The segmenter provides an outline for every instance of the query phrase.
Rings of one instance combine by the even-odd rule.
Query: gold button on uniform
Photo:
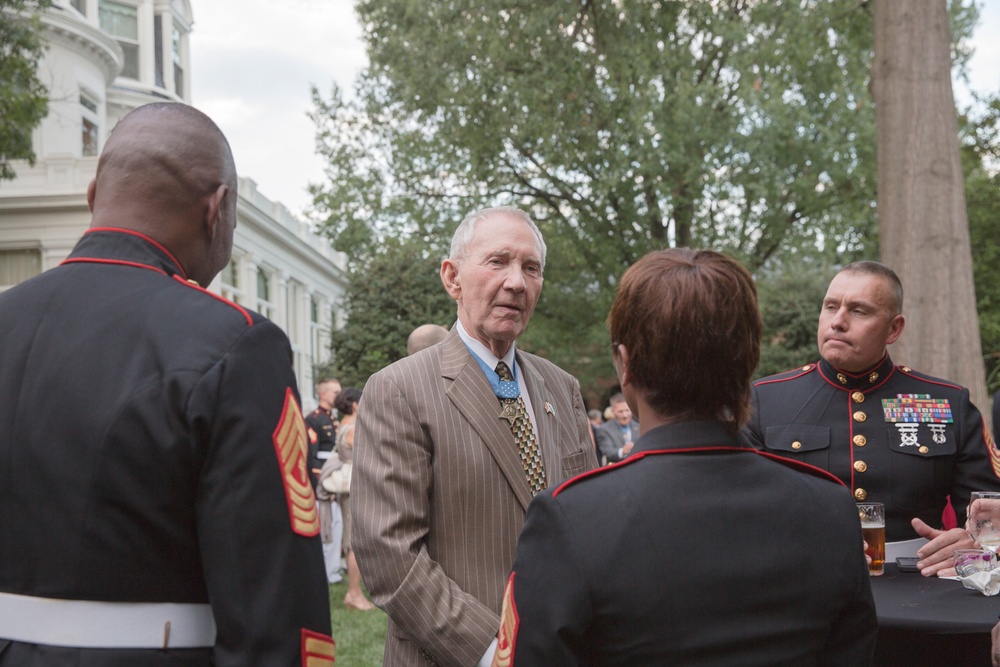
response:
[[[859,488],[854,491],[854,495],[857,501],[862,501],[866,500],[867,496],[867,492],[864,488]]]
[[[929,448],[926,446],[920,446],[918,450],[920,454],[926,454],[929,452]]]
[[[864,447],[867,443],[866,437],[860,434],[853,437],[853,442],[856,446],[860,447]]]
[[[854,469],[860,473],[864,473],[867,469],[867,465],[863,460],[859,460],[854,463]]]
[[[794,441],[791,445],[792,449],[796,450],[801,449],[802,445],[802,443],[798,441]]]
[[[862,422],[866,421],[867,417],[866,413],[860,411],[856,411],[853,415],[854,420],[858,422]]]
[[[863,403],[865,399],[865,395],[859,391],[857,391],[852,394],[852,400],[857,403]]]

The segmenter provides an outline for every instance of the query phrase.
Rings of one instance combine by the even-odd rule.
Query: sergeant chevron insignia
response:
[[[286,389],[284,405],[280,419],[272,435],[272,439],[278,459],[285,491],[292,531],[303,536],[309,537],[317,535],[320,529],[315,497],[308,476],[306,461],[307,456],[306,429],[302,414],[291,387]]]

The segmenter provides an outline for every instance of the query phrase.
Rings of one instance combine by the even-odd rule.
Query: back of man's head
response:
[[[754,283],[748,272],[734,260],[714,251],[679,248],[653,252],[643,257],[626,272],[622,279],[608,319],[612,342],[625,346],[628,352],[628,375],[653,410],[680,420],[709,419],[727,422],[735,433],[749,417],[750,380],[759,360],[761,331],[761,322]]]
[[[96,176],[88,191],[88,199],[93,215],[91,226],[131,229],[146,235],[165,246],[194,278],[205,284],[228,262],[232,232],[235,223],[237,176],[232,154],[225,136],[208,116],[188,105],[177,103],[154,103],[139,107],[122,118],[111,132],[99,159]]]
[[[407,354],[412,355],[422,350],[432,346],[443,340],[448,335],[448,331],[445,327],[435,324],[423,324],[414,329],[409,336],[407,342]]]
[[[141,205],[143,209],[157,214],[160,206],[169,210],[190,205],[222,184],[228,184],[235,188],[236,174],[231,150],[223,133],[209,117],[191,106],[178,103],[154,103],[139,107],[122,118],[112,130],[99,159],[96,180],[95,206],[103,215],[105,207]]]

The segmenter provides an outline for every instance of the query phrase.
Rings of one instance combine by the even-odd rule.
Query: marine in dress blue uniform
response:
[[[495,666],[603,665],[768,666],[833,665],[853,667],[871,664],[877,624],[857,512],[852,497],[840,482],[824,471],[753,450],[739,441],[738,430],[749,414],[749,381],[758,361],[761,325],[752,278],[742,267],[717,252],[676,249],[651,253],[632,266],[622,279],[608,319],[617,374],[625,397],[644,429],[628,459],[576,477],[538,495],[530,505],[505,593]]]
[[[158,104],[139,108],[119,123],[106,146],[87,197],[95,216],[91,226],[62,265],[0,294],[0,665],[28,667],[159,665],[220,666],[334,664],[328,602],[314,497],[305,466],[306,440],[287,337],[270,321],[203,289],[229,260],[236,205],[235,170],[224,138],[209,118],[183,104]]]
[[[318,483],[319,475],[323,465],[333,450],[336,438],[336,430],[331,411],[319,405],[312,413],[305,417],[305,422],[308,430],[309,446],[309,461],[311,482],[314,489]]]
[[[750,443],[758,448],[830,471],[849,487],[857,501],[881,501],[886,507],[886,540],[895,541],[917,538],[910,521],[915,516],[931,526],[939,526],[949,494],[960,526],[964,525],[965,513],[972,490],[1000,490],[1000,458],[980,413],[970,401],[968,389],[894,364],[887,353],[876,366],[857,374],[839,370],[825,360],[754,382],[752,418],[744,431]]]

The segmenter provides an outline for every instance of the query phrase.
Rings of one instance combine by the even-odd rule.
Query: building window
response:
[[[165,88],[163,46],[163,36],[162,25],[166,18],[162,16],[157,16],[154,20],[154,67],[155,85],[161,88]]]
[[[242,303],[243,297],[239,277],[239,259],[233,255],[230,261],[222,271],[220,275],[221,287],[221,295],[225,298],[236,303]]]
[[[139,79],[138,10],[136,6],[107,0],[100,0],[99,9],[99,20],[101,29],[114,36],[124,53],[125,61],[121,76],[135,79]]]
[[[99,134],[98,103],[96,99],[88,93],[81,91],[79,97],[81,112],[82,131],[81,140],[81,155],[85,157],[97,156],[99,151]]]
[[[41,272],[41,252],[36,249],[13,249],[9,250],[0,250],[0,291],[6,289],[37,275]]]
[[[320,299],[315,295],[311,297],[310,310],[310,354],[314,365],[325,363],[330,358],[330,329],[325,324],[322,317],[323,305]],[[331,324],[333,322],[331,312]]]
[[[70,5],[75,9],[81,14],[85,16],[86,14],[86,0],[71,0]]]
[[[272,320],[274,319],[274,313],[275,309],[272,300],[272,284],[273,280],[271,274],[262,268],[258,268],[257,273],[257,301],[256,310],[262,315]]]
[[[172,47],[171,49],[174,75],[174,89],[177,96],[183,98],[184,96],[184,76],[182,50],[182,45],[183,35],[175,24],[172,29]]]

